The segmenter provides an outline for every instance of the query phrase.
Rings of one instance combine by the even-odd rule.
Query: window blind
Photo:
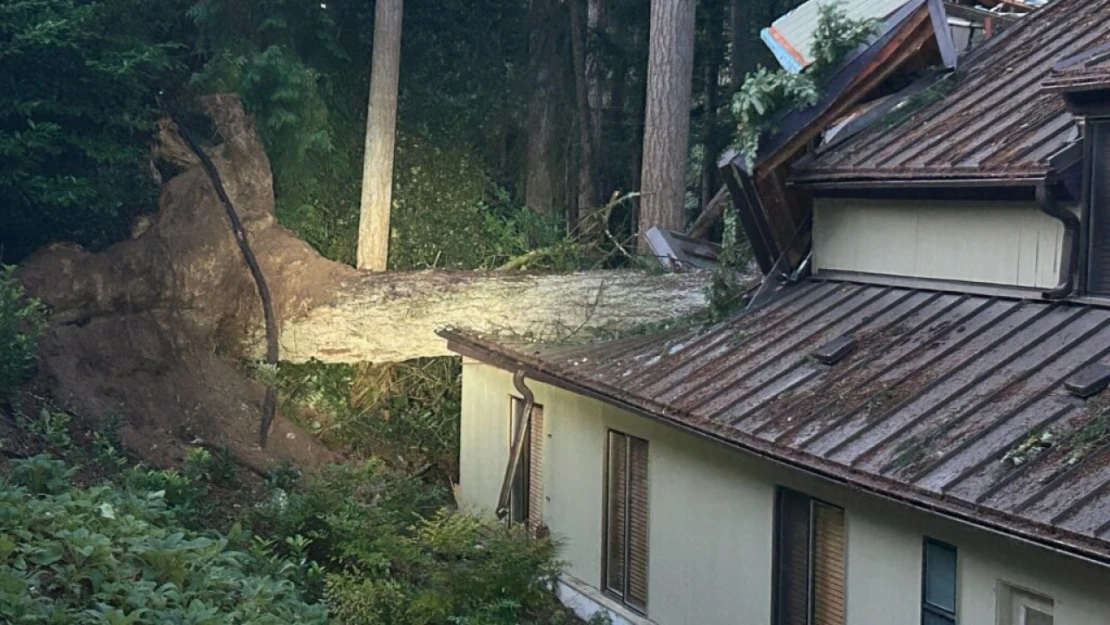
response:
[[[603,578],[606,591],[637,611],[646,613],[648,598],[649,495],[648,446],[647,441],[610,430],[607,440],[606,461],[606,486],[605,535],[603,566]]]
[[[801,493],[787,489],[778,489],[776,509],[775,564],[775,625],[846,625],[846,553],[844,511],[840,508],[813,499]]]
[[[846,590],[844,513],[842,509],[814,501],[812,510],[814,525],[813,556],[813,625],[844,625],[846,614]]]

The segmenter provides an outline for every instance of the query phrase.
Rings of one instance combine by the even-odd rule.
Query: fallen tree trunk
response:
[[[262,339],[262,313],[255,284],[241,256],[213,185],[169,122],[164,122],[156,155],[161,167],[177,172],[163,185],[158,213],[137,226],[131,238],[96,254],[69,244],[41,249],[16,273],[29,292],[50,307],[52,325],[41,348],[41,373],[53,394],[82,415],[127,415],[124,437],[143,457],[158,464],[171,463],[192,440],[228,445],[247,463],[260,468],[283,454],[311,463],[329,455],[289,421],[276,420],[270,446],[262,451],[255,443],[263,388],[239,371],[239,359],[258,354]],[[280,330],[282,360],[367,361],[382,362],[447,354],[434,329],[447,324],[551,340],[574,332],[610,331],[695,313],[703,307],[707,274],[674,275],[600,271],[559,275],[510,272],[404,272],[373,274],[324,259],[293,233],[275,223],[271,171],[261,142],[235,95],[203,98],[199,106],[213,121],[222,143],[206,148],[237,211],[270,290]]]
[[[281,334],[281,352],[284,360],[302,361],[314,358],[327,362],[400,361],[427,356],[448,356],[445,342],[434,334],[437,328],[448,325],[548,342],[608,331],[619,331],[640,324],[664,321],[696,313],[705,307],[704,287],[707,276],[701,273],[667,274],[603,271],[551,274],[427,271],[361,275],[339,286],[333,303],[312,308],[284,321]]]

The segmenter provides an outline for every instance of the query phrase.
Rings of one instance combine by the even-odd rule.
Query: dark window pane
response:
[[[925,563],[924,602],[955,614],[956,606],[956,550],[949,546],[926,540],[925,545]]]
[[[810,502],[808,497],[795,492],[783,489],[779,491],[777,522],[778,526],[777,565],[777,625],[808,625],[810,608],[809,602],[810,536]]]
[[[530,451],[531,453],[530,429],[525,431],[521,458],[513,477],[510,492],[510,521],[514,523],[523,523],[528,519],[529,513],[528,509],[530,496],[529,492],[530,478],[529,473],[531,464]],[[512,398],[510,426],[510,453],[512,453],[513,438],[523,416],[524,402],[516,398]]]
[[[925,611],[923,614],[923,625],[955,625],[955,620],[949,617],[936,614],[931,612]]]
[[[1053,625],[1053,616],[1037,609],[1026,606],[1024,609],[1025,613],[1024,625]]]

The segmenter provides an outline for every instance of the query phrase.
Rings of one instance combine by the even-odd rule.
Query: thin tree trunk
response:
[[[403,0],[377,0],[375,10],[372,62],[362,185],[357,262],[359,268],[383,272],[387,267],[390,230],[390,218],[399,74]]]
[[[588,89],[586,81],[585,41],[586,37],[585,24],[581,17],[580,0],[569,0],[572,50],[579,138],[578,155],[578,195],[576,207],[576,220],[584,217],[589,211],[597,206],[597,201],[594,180],[594,167],[592,119],[588,98]]]
[[[643,181],[639,230],[642,247],[646,249],[646,231],[655,226],[676,231],[682,229],[692,83],[695,23],[695,0],[652,0],[642,173]]]
[[[554,35],[551,31],[554,14],[554,0],[532,0],[530,8],[530,30],[529,45],[530,71],[532,79],[532,95],[528,110],[528,124],[527,169],[525,185],[525,205],[536,212],[547,214],[554,212],[554,164],[551,157],[555,121],[554,116],[555,92],[553,88],[554,72],[551,64],[556,60],[556,49]]]

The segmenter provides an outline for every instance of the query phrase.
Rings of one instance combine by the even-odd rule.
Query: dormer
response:
[[[826,128],[825,138],[791,161],[785,188],[807,201],[805,243],[773,271],[804,269],[819,275],[911,284],[916,281],[946,284],[953,290],[1025,292],[1035,298],[1110,297],[1110,89],[1110,54],[1102,53],[1110,39],[1109,3],[1102,0],[1057,0],[1029,14],[961,59],[959,70],[916,82],[901,90],[859,102]]]
[[[1084,200],[1081,253],[1082,257],[1077,280],[1080,289],[1092,296],[1110,297],[1110,44],[1105,44],[1066,59],[1056,64],[1052,75],[1044,84],[1045,90],[1060,94],[1069,112],[1075,116],[1084,136],[1082,156],[1084,185],[1082,192]]]

